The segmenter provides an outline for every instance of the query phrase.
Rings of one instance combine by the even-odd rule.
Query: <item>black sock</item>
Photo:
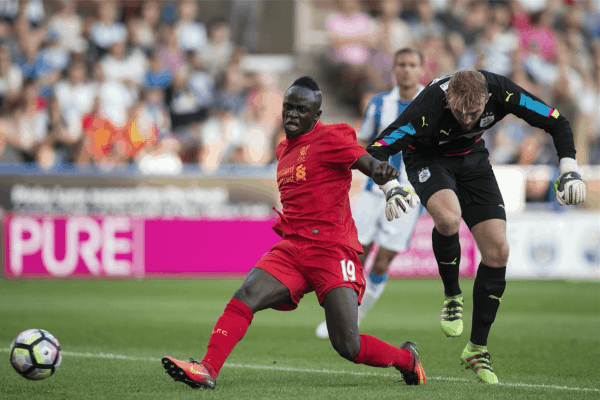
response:
[[[473,290],[473,306],[471,340],[472,344],[487,346],[487,340],[491,326],[495,319],[496,314],[500,304],[500,300],[504,292],[506,284],[505,276],[506,274],[506,267],[498,268],[493,268],[480,263],[475,280]]]
[[[455,296],[462,293],[459,284],[459,269],[461,257],[461,250],[458,233],[450,236],[445,236],[439,233],[434,226],[432,233],[432,246],[436,260],[438,264],[438,270],[444,285],[444,291],[447,296]]]

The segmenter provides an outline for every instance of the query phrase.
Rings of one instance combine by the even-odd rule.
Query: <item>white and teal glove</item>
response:
[[[584,202],[586,195],[586,189],[580,175],[577,171],[578,170],[576,160],[571,158],[561,158],[559,165],[559,172],[560,176],[554,182],[554,190],[557,202],[560,206],[579,204]]]
[[[385,213],[387,221],[393,221],[394,218],[401,218],[402,212],[409,213],[410,209],[416,207],[420,204],[420,200],[413,190],[407,187],[401,187],[397,180],[392,180],[379,188],[386,194],[386,202]]]

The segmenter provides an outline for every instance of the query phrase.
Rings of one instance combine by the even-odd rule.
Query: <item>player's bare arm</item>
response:
[[[382,162],[369,155],[363,155],[352,164],[351,169],[357,169],[368,177],[372,178],[375,183],[379,185],[383,185],[392,180],[395,180],[400,174],[397,169],[387,162]]]

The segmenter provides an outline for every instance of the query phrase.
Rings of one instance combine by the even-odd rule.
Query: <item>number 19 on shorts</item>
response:
[[[350,260],[343,259],[340,262],[344,281],[356,281],[355,268],[355,264]]]

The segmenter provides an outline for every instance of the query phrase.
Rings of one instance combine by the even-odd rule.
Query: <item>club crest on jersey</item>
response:
[[[429,168],[424,168],[419,171],[419,181],[422,183],[428,180],[431,175]]]
[[[296,167],[296,180],[306,180],[306,167],[302,164],[301,164]]]
[[[495,119],[495,117],[492,113],[492,115],[486,116],[480,119],[480,127],[486,127],[493,123]]]
[[[304,162],[306,158],[306,155],[308,148],[311,146],[309,145],[302,147],[300,151],[300,157],[298,158],[298,162]]]

